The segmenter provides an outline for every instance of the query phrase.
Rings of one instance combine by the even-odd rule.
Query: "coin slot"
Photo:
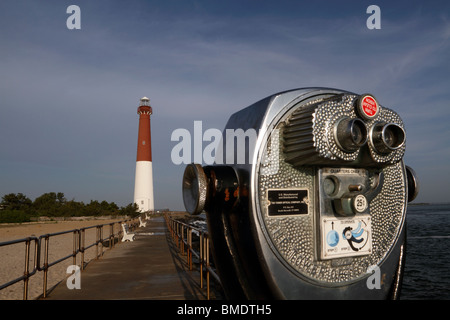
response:
[[[323,189],[326,194],[331,197],[336,195],[338,193],[340,184],[339,179],[335,176],[333,176],[329,175],[331,176],[326,177],[323,182]]]

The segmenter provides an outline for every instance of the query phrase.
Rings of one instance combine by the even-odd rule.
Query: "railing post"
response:
[[[102,258],[103,254],[103,225],[99,225],[99,233],[100,239],[99,237],[99,242],[101,246],[100,247],[100,255]]]
[[[77,240],[78,230],[74,230],[73,235],[73,263],[71,264],[76,265],[77,246],[78,242]]]
[[[188,228],[188,254],[189,270],[192,271],[192,229],[190,228]]]
[[[180,226],[177,222],[176,226],[177,232],[176,234],[177,238],[177,246],[179,250],[181,246],[180,241]]]
[[[24,279],[24,283],[23,300],[27,300],[28,296],[28,292],[29,272],[29,260],[30,242],[30,238],[27,238],[25,245],[26,245],[25,256],[25,260]]]
[[[83,272],[84,268],[84,260],[85,242],[85,230],[84,228],[80,230],[79,237],[80,246],[81,258],[81,269]]]
[[[181,251],[182,255],[185,255],[184,248],[184,229],[185,229],[184,225],[181,225]]]
[[[172,239],[175,240],[175,226],[174,221],[171,221],[171,229]]]
[[[206,245],[206,255],[207,273],[207,299],[210,300],[210,274],[209,267],[210,269],[209,254],[209,238],[207,238]]]
[[[203,290],[203,273],[204,255],[204,238],[203,231],[200,235],[200,286]]]
[[[117,244],[120,244],[120,233],[119,235],[120,231],[120,227],[121,229],[120,224],[118,224],[118,234],[117,235],[118,239]],[[114,229],[114,225],[118,223],[116,221],[113,226],[113,231]]]
[[[110,235],[109,240],[110,244],[109,245],[110,249],[112,249],[114,245],[114,239],[113,224],[110,224]]]
[[[96,259],[98,259],[98,253],[99,237],[99,226],[96,226]]]
[[[44,270],[43,289],[43,297],[46,298],[47,294],[47,286],[48,268],[48,257],[49,239],[49,234],[45,235],[44,260]]]

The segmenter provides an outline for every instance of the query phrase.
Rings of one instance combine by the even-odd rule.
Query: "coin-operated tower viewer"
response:
[[[139,117],[138,141],[137,148],[136,167],[135,180],[134,201],[138,206],[138,211],[143,212],[150,211],[154,211],[153,175],[152,164],[151,139],[150,117],[152,113],[152,108],[147,97],[140,98],[140,104],[137,110]]]
[[[187,212],[193,214],[206,213],[214,260],[226,297],[232,299],[398,299],[400,292],[405,261],[406,231],[405,225],[407,202],[414,200],[418,192],[418,182],[414,171],[404,164],[406,133],[402,119],[394,110],[380,105],[373,95],[352,93],[344,90],[328,88],[300,88],[272,95],[230,116],[223,135],[222,157],[216,155],[215,163],[204,167],[199,164],[188,164],[183,177],[183,198]],[[229,132],[249,132],[257,131],[257,140],[241,149]]]

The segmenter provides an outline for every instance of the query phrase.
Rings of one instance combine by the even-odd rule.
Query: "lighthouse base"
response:
[[[138,211],[143,212],[150,211],[154,211],[153,181],[152,166],[152,161],[137,161],[136,164],[135,187],[134,196],[134,201],[138,206]]]

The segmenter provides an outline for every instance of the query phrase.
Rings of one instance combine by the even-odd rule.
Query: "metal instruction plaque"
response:
[[[304,214],[308,214],[308,190],[304,189],[272,189],[268,191],[268,212],[269,216],[296,215]]]

